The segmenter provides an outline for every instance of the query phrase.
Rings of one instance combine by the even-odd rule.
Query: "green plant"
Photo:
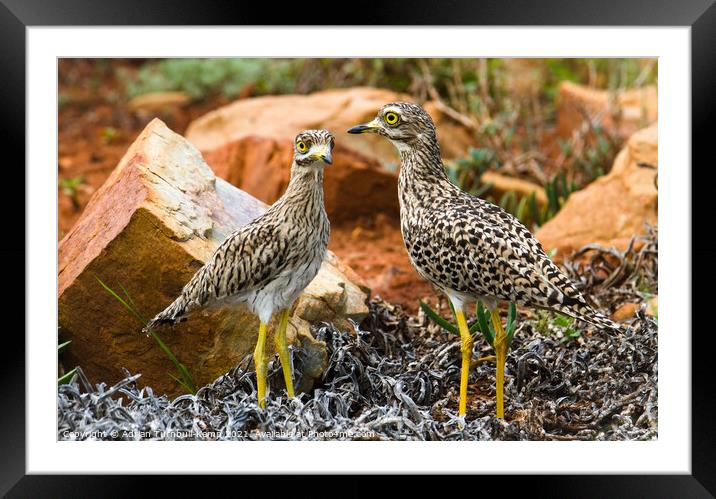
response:
[[[493,359],[496,361],[496,414],[498,418],[504,418],[504,371],[506,360],[506,355],[512,343],[516,328],[516,307],[514,303],[509,303],[507,320],[504,330],[499,317],[499,312],[495,311],[488,313],[483,306],[482,301],[478,300],[476,307],[476,322],[467,327],[471,336],[478,330],[495,352],[495,356],[486,357],[476,360],[474,364]],[[444,329],[459,336],[459,329],[442,317],[425,303],[420,300],[420,307],[430,319]],[[456,322],[458,322],[458,317],[451,303],[450,307]]]
[[[490,149],[484,148],[470,148],[466,156],[455,160],[447,165],[447,173],[453,182],[464,190],[475,196],[482,196],[491,189],[492,183],[481,183],[481,177],[484,172],[494,167],[498,167],[494,153]]]
[[[547,221],[555,216],[562,207],[570,195],[575,191],[579,190],[579,186],[573,181],[568,182],[566,174],[563,170],[546,183],[544,188],[548,202],[546,212],[543,218],[539,221],[538,225],[542,225]]]
[[[182,91],[194,99],[203,99],[213,95],[221,95],[228,98],[234,97],[248,86],[253,86],[256,93],[286,93],[294,91],[293,80],[293,61],[284,59],[235,58],[210,58],[204,59],[182,58],[154,61],[144,65],[134,75],[124,71],[118,71],[118,77],[123,81],[127,95],[131,97],[151,92],[168,91]]]
[[[84,175],[71,178],[63,179],[59,180],[58,185],[62,192],[70,198],[74,209],[78,212],[81,207],[79,199],[79,190],[85,181]]]
[[[119,132],[116,128],[109,126],[103,128],[101,132],[101,137],[103,142],[107,144],[114,142],[119,136]]]
[[[428,304],[420,300],[419,304],[424,313],[434,322],[442,328],[451,333],[459,336],[459,331],[457,327],[445,319],[438,313],[431,308]],[[469,326],[469,330],[471,334],[478,330],[479,325],[476,322]],[[456,323],[457,319],[454,308],[450,302],[449,305]]]
[[[77,371],[77,367],[75,367],[58,378],[58,385],[66,384],[70,382],[76,373]],[[58,345],[57,350],[58,356],[65,351],[71,342],[71,340],[62,343]]]
[[[171,373],[168,374],[190,393],[195,394],[197,390],[193,380],[187,368],[178,359],[168,346],[164,343],[156,332],[150,329],[149,333],[157,343],[174,365],[180,375],[180,379]],[[146,325],[148,321],[139,313],[135,304],[126,289],[120,284],[119,285],[126,298],[126,300],[121,297],[98,277],[94,276],[103,288],[107,292],[123,306],[140,322],[142,326]]]
[[[478,301],[476,313],[478,326],[481,333],[492,347],[495,348],[495,339],[497,334],[488,312],[484,308],[481,301]],[[516,328],[516,307],[514,303],[510,302],[508,308],[508,315],[504,330],[506,335],[507,349],[511,346]]]
[[[58,106],[58,110],[61,110],[66,106],[72,102],[72,98],[68,95],[65,93],[60,92],[58,95],[58,101],[57,99]]]
[[[563,336],[560,340],[560,343],[568,343],[580,337],[581,336],[581,332],[571,327],[575,319],[571,317],[560,314],[557,314],[557,316],[552,322],[552,324],[561,328],[564,328],[563,332]]]
[[[549,330],[550,320],[549,313],[544,310],[537,310],[535,318],[536,318],[535,323],[534,321],[533,326],[542,336],[549,336],[551,333],[550,328]]]

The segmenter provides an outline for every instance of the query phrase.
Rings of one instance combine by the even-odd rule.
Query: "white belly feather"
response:
[[[246,303],[250,310],[264,323],[268,323],[273,313],[290,307],[309,283],[314,279],[318,272],[323,260],[322,256],[318,256],[296,267],[284,271],[262,289],[250,292],[237,298],[238,302]]]

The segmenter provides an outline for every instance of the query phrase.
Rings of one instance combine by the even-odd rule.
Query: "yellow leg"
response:
[[[461,350],[462,354],[461,377],[460,391],[459,408],[459,416],[462,417],[466,414],[467,400],[467,390],[470,364],[472,355],[473,341],[467,325],[466,319],[462,310],[456,310],[457,321],[461,337]]]
[[[265,408],[267,362],[265,352],[265,348],[267,325],[260,321],[259,334],[254,353],[254,362],[256,371],[257,385],[257,392],[258,403],[261,408]]]
[[[282,311],[277,331],[275,337],[276,348],[279,356],[283,372],[286,386],[289,397],[294,397],[294,389],[292,380],[292,376],[288,350],[286,342],[286,329],[288,324],[289,314],[289,310],[287,309]]]
[[[500,317],[499,311],[496,309],[492,311],[491,316],[495,332],[494,347],[496,354],[496,414],[497,418],[504,419],[504,373],[507,349],[507,341]]]

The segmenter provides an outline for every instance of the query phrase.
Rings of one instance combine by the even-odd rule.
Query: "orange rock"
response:
[[[280,141],[292,141],[297,133],[306,128],[325,128],[336,134],[338,144],[366,157],[378,161],[394,170],[400,160],[394,148],[389,142],[377,136],[367,135],[356,136],[343,133],[350,127],[373,119],[382,105],[395,101],[412,99],[408,96],[382,89],[366,87],[355,87],[346,89],[332,89],[305,95],[266,96],[239,100],[210,112],[192,122],[187,129],[186,138],[203,152],[214,150],[228,143],[251,136],[267,137]],[[438,125],[438,131],[445,158],[465,155],[469,146],[476,144],[471,134],[463,127],[445,117],[428,102],[426,107]]]
[[[511,95],[516,96],[518,100],[525,100],[536,97],[537,95],[544,86],[546,67],[543,59],[533,58],[508,58],[501,61],[505,70],[505,84]]]
[[[59,244],[58,253],[59,266],[58,285],[59,325],[73,345],[63,354],[67,365],[81,365],[93,381],[112,383],[122,377],[122,367],[142,374],[141,382],[158,392],[176,395],[182,391],[169,374],[175,372],[174,366],[154,341],[139,332],[142,325],[100,286],[98,277],[121,295],[124,286],[144,318],[151,317],[169,304],[193,274],[228,234],[265,211],[266,205],[214,175],[193,146],[155,119],[142,132],[107,180],[93,196],[78,222]],[[157,332],[189,370],[198,386],[211,381],[238,363],[254,350],[258,321],[242,307],[198,313],[185,322],[172,327],[161,328]],[[289,341],[308,350],[310,362],[305,369],[302,390],[310,386],[313,379],[321,375],[326,363],[325,346],[311,337],[309,325],[299,308],[313,320],[337,321],[346,318],[359,320],[367,313],[366,294],[345,275],[332,254],[324,263],[310,290],[299,298],[288,332]]]
[[[489,192],[498,202],[503,195],[509,192],[514,192],[517,198],[527,197],[534,193],[538,208],[548,203],[547,197],[543,187],[526,180],[507,176],[494,171],[488,170],[481,175],[481,182],[484,184],[490,183],[492,186]]]
[[[658,128],[655,124],[634,134],[629,140],[626,147],[617,155],[613,168],[608,175],[601,177],[580,191],[573,193],[556,216],[539,229],[536,235],[547,251],[557,248],[557,258],[560,259],[585,245],[594,243],[625,250],[633,236],[645,234],[645,222],[655,226],[658,222],[658,193],[655,183],[655,170],[638,166],[641,162],[658,167]]]
[[[616,321],[622,321],[634,317],[636,313],[639,309],[639,303],[625,303],[618,308],[612,315],[611,318]]]
[[[132,111],[136,112],[140,111],[153,112],[159,112],[176,107],[180,107],[189,103],[191,99],[186,93],[179,91],[164,91],[162,92],[152,92],[140,95],[133,98],[127,103],[127,108]]]
[[[334,164],[325,168],[324,189],[326,209],[332,223],[338,223],[382,212],[395,220],[400,216],[397,195],[397,175],[383,169],[379,163],[352,151],[339,142],[334,151]],[[287,187],[293,152],[293,140],[281,140],[264,137],[247,136],[205,153],[204,158],[218,176],[267,203],[274,203]]]
[[[558,135],[566,138],[571,136],[572,132],[580,128],[584,120],[584,115],[579,109],[583,109],[591,119],[596,119],[604,126],[612,129],[616,127],[619,135],[625,139],[640,129],[656,121],[658,117],[658,98],[656,86],[650,86],[622,91],[613,92],[592,88],[567,81],[560,84],[557,104],[558,108],[557,129]]]
[[[622,321],[635,316],[640,307],[640,303],[625,303],[618,308],[612,315],[612,319],[616,321]],[[646,306],[645,313],[647,316],[654,317],[658,315],[658,296],[654,296],[649,299]]]

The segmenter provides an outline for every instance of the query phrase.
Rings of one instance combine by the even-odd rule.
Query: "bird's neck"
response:
[[[401,203],[408,197],[420,199],[431,193],[449,190],[455,187],[448,178],[441,158],[439,146],[436,137],[430,137],[414,143],[404,144],[399,148],[401,162],[399,178],[399,191]]]
[[[323,192],[323,178],[324,172],[322,167],[315,168],[298,166],[294,163],[291,168],[291,176],[286,190],[280,201],[283,206],[288,207],[299,205],[308,205],[322,208],[324,195]]]

